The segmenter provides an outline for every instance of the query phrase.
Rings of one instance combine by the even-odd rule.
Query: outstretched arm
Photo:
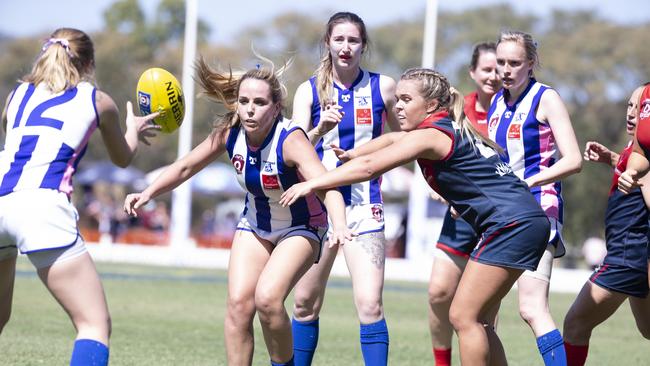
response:
[[[139,140],[148,145],[147,138],[153,137],[155,131],[160,130],[160,126],[155,125],[151,122],[159,113],[153,113],[143,117],[136,117],[133,112],[133,108],[131,102],[127,102],[126,109],[127,114],[126,119],[126,130],[123,135],[120,125],[119,118],[118,109],[112,98],[105,93],[98,90],[96,93],[96,106],[99,117],[99,128],[110,158],[113,163],[120,167],[125,167],[130,164],[137,150]]]
[[[372,153],[357,157],[333,170],[302,183],[293,186],[283,194],[280,203],[285,206],[292,204],[296,200],[316,190],[336,187],[369,180],[377,177],[387,171],[421,157],[437,161],[447,155],[451,147],[451,139],[443,133],[434,129],[412,131],[404,134],[402,138],[391,144]]]
[[[588,141],[586,144],[584,154],[583,152],[583,157],[585,161],[591,161],[606,164],[614,168],[615,168],[619,158],[619,154],[612,151],[605,146],[595,141]]]
[[[286,138],[283,147],[283,155],[287,164],[296,166],[297,169],[301,176],[308,180],[319,176],[327,172],[312,146],[305,135],[302,131],[295,130]],[[316,191],[316,193],[326,206],[328,214],[333,226],[333,234],[330,238],[330,246],[338,244],[344,244],[345,240],[352,240],[352,234],[347,227],[345,211],[345,204],[341,193],[335,188]]]
[[[127,195],[124,205],[124,210],[129,214],[137,217],[137,209],[145,204],[151,199],[170,191],[188,179],[213,161],[225,151],[225,140],[227,136],[227,132],[217,134],[213,132],[200,144],[196,147],[187,155],[168,166],[155,181],[142,192]]]

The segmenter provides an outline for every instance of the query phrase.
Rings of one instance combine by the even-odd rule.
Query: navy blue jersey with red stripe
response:
[[[649,214],[640,189],[635,189],[628,194],[624,194],[616,189],[619,176],[625,171],[629,157],[633,148],[631,141],[626,148],[621,152],[612,181],[605,218],[606,230],[607,256],[603,262],[628,266],[639,269],[644,269],[647,265],[647,251],[649,228],[648,222]]]
[[[545,216],[540,206],[523,182],[515,175],[510,167],[502,161],[494,149],[483,144],[481,140],[473,138],[469,134],[461,135],[461,131],[457,123],[448,118],[447,112],[433,114],[422,123],[417,129],[434,128],[444,133],[452,139],[452,147],[448,155],[441,160],[416,159],[428,184],[452,205],[465,221],[469,223],[477,233],[483,233],[486,228],[495,224],[511,223],[523,218]]]

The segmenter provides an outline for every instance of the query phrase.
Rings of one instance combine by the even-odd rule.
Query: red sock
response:
[[[574,345],[564,342],[567,360],[567,366],[584,366],[587,358],[589,345]]]
[[[433,352],[436,366],[451,366],[451,348],[447,349],[439,349],[433,348]]]

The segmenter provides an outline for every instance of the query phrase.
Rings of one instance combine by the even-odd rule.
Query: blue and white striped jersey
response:
[[[245,207],[242,215],[253,225],[262,231],[270,232],[300,225],[308,225],[316,227],[327,227],[327,214],[324,206],[320,200],[313,194],[300,199],[289,207],[282,207],[278,202],[283,192],[294,184],[303,180],[295,167],[290,167],[285,164],[283,157],[283,143],[289,134],[300,128],[296,126],[291,126],[291,121],[281,117],[276,122],[261,146],[254,148],[250,147],[247,143],[244,129],[238,126],[231,129],[227,140],[226,147],[230,159],[237,173],[237,179],[243,189],[247,191]]]
[[[90,137],[99,124],[99,119],[95,105],[96,88],[87,82],[81,82],[75,87],[53,95],[44,85],[35,86],[27,83],[22,83],[17,86],[7,106],[7,132],[4,149],[0,153],[0,197],[15,191],[41,188],[58,190],[69,195],[72,191],[72,177],[80,160],[84,154]]]
[[[329,131],[316,146],[317,153],[328,170],[334,169],[341,164],[330,146],[332,144],[346,150],[352,149],[365,143],[381,135],[386,116],[385,106],[380,89],[380,74],[373,73],[362,70],[349,88],[342,88],[334,82],[334,100],[342,107],[341,111],[344,115],[337,127]],[[382,203],[382,198],[380,189],[381,177],[368,181],[339,187],[346,205],[357,204]],[[312,89],[312,107],[311,118],[312,126],[316,127],[320,120],[321,106],[318,97],[315,76],[310,79]]]

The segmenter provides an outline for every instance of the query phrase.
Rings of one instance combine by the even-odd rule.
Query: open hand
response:
[[[281,195],[279,202],[280,206],[286,207],[296,202],[299,198],[304,197],[309,194],[313,192],[313,189],[309,183],[310,182],[301,182],[293,185]]]
[[[127,214],[137,218],[137,209],[149,202],[150,198],[149,196],[142,193],[133,193],[126,196],[124,204],[124,210]]]
[[[161,130],[161,127],[153,122],[154,118],[159,116],[160,112],[155,112],[145,116],[136,116],[134,115],[132,103],[129,100],[126,105],[127,116],[126,117],[126,122],[127,128],[131,128],[135,130],[138,135],[138,139],[146,145],[151,145],[147,139],[156,136],[156,132]]]

